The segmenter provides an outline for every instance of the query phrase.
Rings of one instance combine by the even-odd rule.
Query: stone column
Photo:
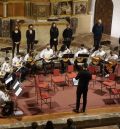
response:
[[[76,2],[73,2],[73,15],[75,15],[75,8]]]
[[[3,2],[3,17],[7,17],[7,2]]]
[[[51,3],[51,16],[55,15],[54,14],[53,9],[53,3]]]

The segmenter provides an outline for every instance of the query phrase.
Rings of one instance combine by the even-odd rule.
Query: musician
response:
[[[30,50],[33,50],[35,38],[35,30],[33,28],[33,24],[31,24],[28,26],[28,30],[26,31],[27,45],[27,52],[28,54]]]
[[[59,31],[57,27],[56,23],[53,22],[50,29],[50,46],[51,50],[54,45],[55,49],[55,53],[57,50],[58,41]]]
[[[12,65],[13,67],[17,67],[18,68],[22,66],[23,60],[23,59],[20,54],[17,54],[12,60]]]
[[[110,73],[114,73],[117,63],[118,55],[116,54],[112,51],[110,51],[110,53],[105,59],[106,62],[105,69],[104,69],[106,74],[105,77],[108,77]]]
[[[33,51],[31,51],[25,55],[24,59],[25,65],[29,70],[29,71],[31,74],[35,74],[37,71],[37,69],[34,58],[34,54]]]
[[[11,67],[9,63],[9,58],[7,57],[5,57],[5,60],[1,67],[1,71],[3,75],[3,80],[2,81],[4,84],[5,80],[10,73],[11,71]]]
[[[12,35],[13,47],[12,55],[14,58],[14,54],[15,48],[17,45],[17,55],[19,53],[19,49],[21,38],[21,32],[18,26],[19,25],[16,25],[14,31],[12,31]]]
[[[104,68],[103,64],[104,65],[102,61],[104,60],[106,54],[104,50],[102,50],[102,46],[101,46],[97,49],[99,50],[94,51],[92,55],[91,54],[92,61],[92,65],[95,65],[100,66],[100,74],[104,75],[102,74],[104,74],[104,70],[103,66]]]
[[[60,58],[61,68],[61,72],[64,73],[66,68],[65,65],[71,65],[70,59],[68,58],[61,58],[65,55],[63,54],[70,54],[71,52],[69,48],[67,48],[67,46],[63,44],[60,49],[59,52],[58,57]]]
[[[10,96],[8,94],[6,89],[4,88],[6,87],[1,86],[0,89],[0,105],[3,106],[5,105],[5,102],[10,101]]]
[[[64,44],[68,47],[66,48],[70,48],[72,38],[73,32],[71,28],[70,29],[70,24],[67,24],[67,26],[65,30],[63,32]]]
[[[76,70],[79,70],[83,67],[80,67],[79,63],[84,64],[82,63],[87,63],[87,59],[82,57],[78,57],[79,54],[89,54],[88,50],[86,49],[88,48],[85,48],[84,44],[81,44],[81,46],[78,52],[76,54],[75,52],[75,57],[74,66]]]
[[[47,66],[50,65],[51,67],[51,71],[53,69],[54,65],[53,61],[52,60],[53,54],[54,56],[53,50],[49,47],[51,46],[47,45],[47,48],[43,49],[41,53],[40,54],[40,58],[42,59],[43,67],[43,68],[45,72],[45,76],[48,71]]]

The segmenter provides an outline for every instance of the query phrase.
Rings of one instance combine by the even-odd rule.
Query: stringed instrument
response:
[[[107,65],[105,65],[107,70],[111,73],[112,73],[113,69],[112,70],[113,66],[117,65],[117,61],[113,60],[109,60],[106,64]]]
[[[6,72],[2,71],[0,71],[0,78],[3,78],[5,76]]]
[[[27,60],[27,61],[30,65],[34,65],[36,62],[41,60],[42,59],[34,60],[33,57],[29,57]]]
[[[92,64],[97,65],[99,64],[102,59],[100,56],[95,56],[93,57],[92,58]]]

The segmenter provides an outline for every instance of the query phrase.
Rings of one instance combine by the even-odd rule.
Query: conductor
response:
[[[83,106],[81,112],[85,112],[86,108],[87,100],[87,96],[89,81],[91,80],[92,76],[88,70],[87,69],[87,64],[84,64],[83,66],[83,70],[81,70],[78,74],[75,79],[78,80],[79,79],[78,85],[76,93],[76,109],[73,109],[74,112],[79,113],[80,101],[81,96],[83,93]]]

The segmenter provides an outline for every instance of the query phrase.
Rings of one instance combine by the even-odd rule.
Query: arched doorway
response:
[[[111,33],[112,18],[113,12],[113,4],[112,0],[101,0],[103,1],[99,0],[96,0],[95,7],[95,11],[94,20],[95,24],[98,19],[102,19],[104,27],[104,33],[110,35]]]

